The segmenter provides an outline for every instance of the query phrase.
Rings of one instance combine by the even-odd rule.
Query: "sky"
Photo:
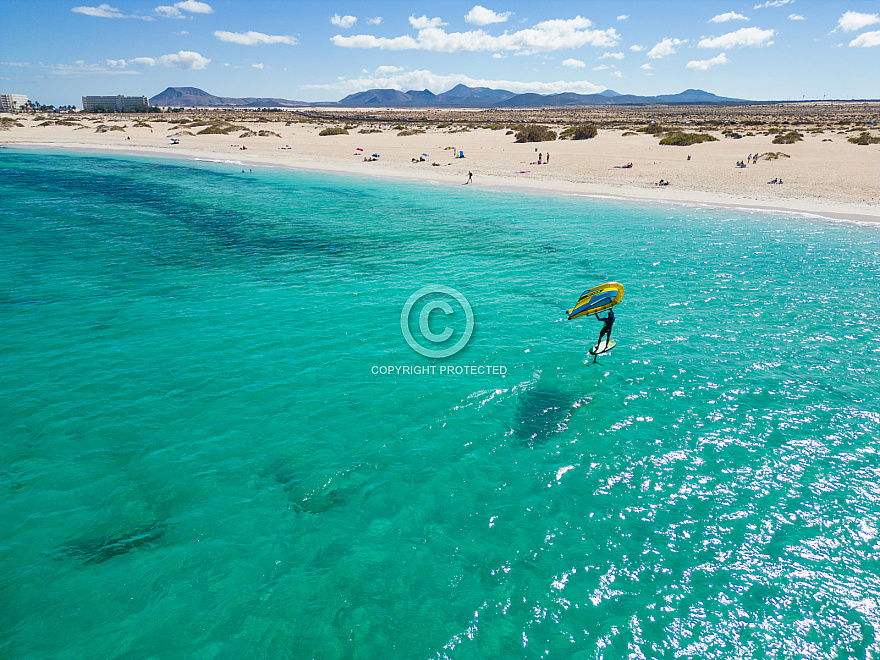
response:
[[[305,101],[332,101],[369,88],[427,89],[440,94],[460,83],[523,92],[554,93],[561,92],[596,93],[607,89],[638,95],[672,94],[694,87],[723,96],[754,100],[880,98],[880,0],[732,0],[723,2],[686,0],[518,1],[377,0],[305,2],[301,0],[110,0],[106,3],[83,0],[0,0],[0,93],[19,93],[44,104],[80,106],[82,95],[155,96],[169,86],[196,87],[218,96],[282,98]]]

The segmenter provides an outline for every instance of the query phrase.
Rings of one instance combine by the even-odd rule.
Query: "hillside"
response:
[[[402,92],[394,89],[372,89],[351,94],[336,102],[310,103],[279,98],[219,97],[193,87],[169,87],[149,100],[151,105],[164,107],[245,108],[278,107],[375,107],[496,108],[556,107],[608,105],[751,103],[745,100],[723,97],[698,89],[689,89],[678,94],[651,96],[628,95],[609,90],[594,94],[580,94],[569,92],[549,95],[533,93],[517,94],[509,91],[482,87],[473,88],[460,84],[445,92],[437,95],[428,90]]]
[[[169,87],[161,93],[149,99],[151,105],[166,107],[244,107],[249,108],[272,107],[304,107],[310,105],[305,102],[277,98],[231,97],[218,97],[194,87]]]

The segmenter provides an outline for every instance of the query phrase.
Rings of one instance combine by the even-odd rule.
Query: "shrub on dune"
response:
[[[880,143],[880,137],[873,136],[867,132],[862,132],[860,136],[854,137],[850,137],[847,141],[854,144],[861,145],[865,145],[876,144]]]
[[[782,135],[777,135],[772,141],[773,144],[792,144],[799,141],[803,141],[803,135],[795,131],[790,131]]]
[[[598,127],[591,124],[581,124],[569,127],[562,131],[559,136],[559,139],[581,140],[595,138],[598,134]]]
[[[198,131],[197,135],[206,135],[217,134],[228,135],[230,130],[228,126],[215,125],[211,125],[206,127],[202,130]]]
[[[708,134],[702,133],[676,133],[660,140],[659,145],[688,146],[705,142],[717,141],[718,139]]]
[[[556,140],[557,136],[556,132],[537,124],[524,126],[515,136],[515,142],[520,143],[532,142],[551,141]]]

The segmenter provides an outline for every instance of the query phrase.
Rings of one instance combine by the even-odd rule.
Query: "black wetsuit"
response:
[[[601,344],[603,336],[607,337],[607,340],[610,344],[612,327],[615,320],[614,310],[609,310],[608,315],[604,318],[597,315],[597,319],[604,322],[603,328],[600,332],[599,338],[597,344]]]

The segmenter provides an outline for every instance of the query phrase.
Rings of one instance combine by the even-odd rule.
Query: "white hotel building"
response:
[[[18,94],[0,94],[0,111],[5,112],[14,112],[23,106],[28,103],[28,97],[26,95]]]
[[[97,108],[114,109],[117,111],[129,110],[134,111],[137,106],[149,106],[149,100],[144,96],[134,97],[119,95],[115,96],[82,96],[83,110],[89,111]]]

